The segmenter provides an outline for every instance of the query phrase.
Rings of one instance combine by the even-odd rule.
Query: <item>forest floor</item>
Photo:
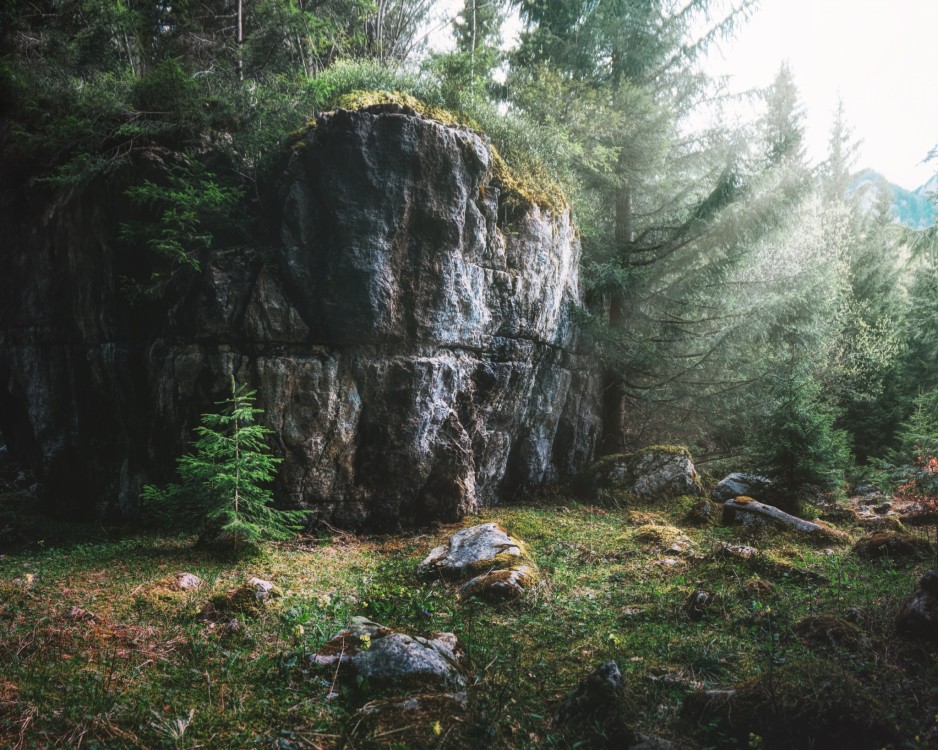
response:
[[[683,503],[602,509],[553,494],[535,503],[497,507],[463,523],[426,532],[363,537],[337,531],[268,547],[250,559],[222,559],[194,548],[194,537],[110,534],[102,528],[45,526],[45,540],[15,530],[21,547],[0,555],[0,748],[94,748],[569,747],[624,747],[608,723],[559,724],[554,716],[564,697],[601,662],[615,660],[625,681],[620,717],[629,727],[688,748],[757,747],[938,747],[938,660],[934,649],[896,636],[895,616],[933,560],[927,555],[905,559],[860,559],[848,543],[827,547],[773,528],[690,524]],[[356,708],[379,696],[313,666],[307,658],[358,615],[413,634],[455,632],[469,655],[470,677],[465,714],[430,722],[416,733],[354,735]],[[415,576],[415,566],[456,529],[493,520],[527,543],[542,574],[541,584],[519,601],[499,605],[457,600],[451,585]],[[284,595],[233,629],[205,622],[199,614],[206,601],[255,575],[276,583]],[[738,690],[731,716],[693,701],[703,688]],[[164,584],[182,570],[206,581],[203,590],[169,593]],[[711,606],[692,613],[684,604],[697,588],[712,594]],[[754,545],[759,551],[747,560],[721,553],[723,543]],[[840,524],[857,540],[865,533],[850,522]]]

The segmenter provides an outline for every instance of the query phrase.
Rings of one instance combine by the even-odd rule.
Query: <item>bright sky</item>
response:
[[[731,90],[743,91],[770,85],[783,61],[788,61],[805,109],[809,157],[817,163],[824,158],[838,97],[844,100],[846,116],[856,139],[862,141],[855,168],[873,168],[901,187],[915,189],[938,172],[938,160],[922,164],[930,149],[938,145],[938,9],[938,0],[761,0],[761,5],[736,36],[711,53],[707,67],[714,75],[731,75]],[[433,36],[431,47],[442,48],[453,44],[443,25]],[[520,29],[517,17],[510,18],[503,29],[510,45]],[[443,0],[444,14],[452,17],[460,6],[460,0]]]
[[[872,167],[903,188],[915,189],[938,171],[938,161],[921,164],[931,148],[938,145],[938,59],[934,53],[938,36],[938,0],[763,0],[760,7],[732,41],[723,43],[720,52],[713,53],[708,67],[715,73],[732,75],[735,91],[764,86],[772,82],[781,62],[787,59],[805,107],[809,155],[815,162],[823,158],[838,97],[844,100],[846,115],[856,138],[862,142],[856,168]]]

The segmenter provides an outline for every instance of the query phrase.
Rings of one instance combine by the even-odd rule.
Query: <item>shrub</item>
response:
[[[176,523],[194,520],[202,533],[202,539],[214,545],[238,550],[266,539],[285,539],[298,531],[307,515],[305,511],[285,511],[272,508],[272,493],[267,487],[274,477],[276,464],[283,460],[270,454],[265,438],[271,431],[255,422],[255,417],[263,411],[254,407],[255,392],[237,386],[232,377],[232,397],[218,403],[221,411],[202,415],[202,425],[196,429],[197,437],[192,443],[192,452],[178,459],[177,470],[182,484],[170,484],[164,490],[148,484],[143,490],[142,499],[155,514]]]

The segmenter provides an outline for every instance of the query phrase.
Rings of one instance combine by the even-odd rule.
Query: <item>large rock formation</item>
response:
[[[566,477],[590,459],[599,428],[596,375],[577,347],[571,312],[578,303],[578,240],[568,214],[515,202],[509,207],[493,180],[493,155],[484,136],[423,118],[399,106],[324,114],[295,147],[280,187],[281,244],[270,247],[228,247],[207,253],[200,272],[175,283],[161,301],[133,308],[119,289],[128,262],[114,244],[123,190],[116,180],[59,197],[44,208],[41,221],[25,223],[24,196],[5,199],[3,223],[13,230],[0,251],[4,270],[0,284],[0,429],[11,449],[34,467],[52,507],[80,515],[103,507],[132,513],[142,482],[167,479],[201,414],[225,396],[230,373],[257,390],[276,453],[284,457],[275,489],[282,503],[313,508],[333,522],[361,527],[452,519],[522,488]]]

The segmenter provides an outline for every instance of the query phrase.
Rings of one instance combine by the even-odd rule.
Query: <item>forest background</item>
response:
[[[746,94],[750,121],[723,115],[738,111],[740,97],[706,74],[700,60],[712,44],[730,38],[757,6],[750,1],[466,0],[451,23],[456,44],[447,52],[427,50],[440,11],[431,0],[247,0],[168,3],[161,0],[18,0],[5,4],[0,19],[0,101],[8,116],[0,133],[3,180],[66,189],[133,164],[160,165],[159,177],[142,179],[127,192],[140,214],[122,227],[126,250],[153,256],[147,276],[125,279],[127,294],[157,298],[176,275],[199,269],[200,254],[240,233],[262,238],[274,231],[265,213],[263,189],[289,133],[359,90],[413,97],[485,132],[522,180],[518,188],[551,211],[571,206],[583,241],[584,327],[594,343],[604,378],[604,452],[672,442],[688,444],[703,465],[758,469],[791,490],[832,490],[846,480],[885,483],[896,469],[938,451],[938,260],[934,229],[911,231],[895,223],[890,191],[854,191],[856,145],[842,107],[833,119],[826,160],[812,165],[805,154],[804,116],[791,72],[783,65],[770,88]],[[521,20],[517,47],[504,52],[502,29],[509,14]]]

